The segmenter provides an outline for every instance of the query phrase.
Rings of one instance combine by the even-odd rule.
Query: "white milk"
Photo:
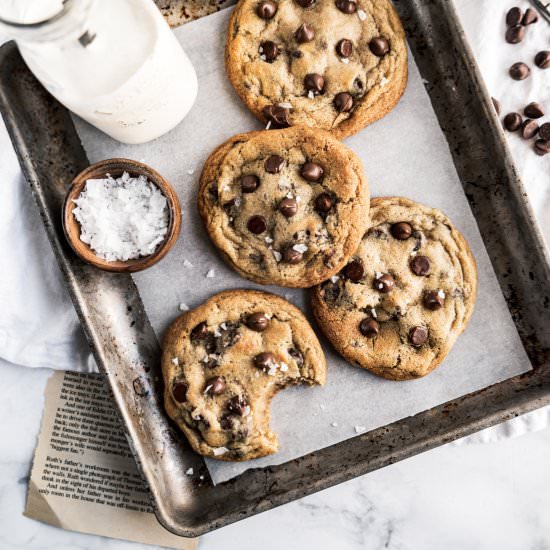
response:
[[[152,0],[75,0],[69,0],[56,21],[45,22],[42,30],[27,32],[12,32],[18,43],[22,55],[31,70],[46,88],[65,106],[115,139],[127,143],[144,143],[169,131],[181,121],[193,105],[197,92],[197,81],[194,68]],[[11,20],[28,22],[40,20],[33,8],[36,0],[0,0],[0,17],[7,18],[2,9],[12,2],[18,6],[18,11]],[[41,14],[50,5],[49,17],[59,9],[60,0],[39,0]],[[5,25],[1,28],[9,33]],[[23,4],[28,10],[21,10]],[[94,37],[91,42],[85,38]]]

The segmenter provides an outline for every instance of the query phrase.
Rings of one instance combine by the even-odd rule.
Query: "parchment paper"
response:
[[[249,468],[281,463],[357,435],[354,427],[369,430],[414,414],[529,370],[530,366],[508,311],[456,172],[443,134],[439,126],[415,63],[410,55],[410,78],[404,97],[391,114],[345,142],[362,158],[373,196],[400,195],[437,207],[446,212],[470,243],[478,264],[479,290],[475,312],[467,329],[440,367],[424,379],[407,382],[386,381],[350,365],[334,353],[326,341],[322,340],[328,361],[327,385],[322,388],[290,388],[278,394],[272,404],[272,429],[279,435],[280,449],[276,455],[252,461],[234,464],[208,460],[208,467],[215,483],[226,480]],[[261,288],[287,297],[310,316],[307,291],[258,286],[245,280],[224,264],[205,233],[196,209],[196,193],[202,163],[216,146],[234,134],[261,128],[260,124],[244,108],[227,79],[223,62],[224,42],[229,10],[189,23],[175,32],[199,73],[199,97],[190,114],[174,131],[151,143],[139,146],[121,145],[78,119],[77,126],[91,162],[110,157],[126,157],[144,161],[164,175],[177,190],[183,209],[182,231],[177,245],[160,264],[134,276],[152,324],[160,337],[168,324],[179,314],[178,305],[182,302],[193,308],[216,292],[231,288]],[[193,267],[184,268],[184,260],[191,262]],[[205,277],[213,268],[215,277]],[[449,106],[456,109],[460,117],[460,106]]]

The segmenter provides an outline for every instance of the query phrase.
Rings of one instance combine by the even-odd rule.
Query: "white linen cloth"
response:
[[[96,368],[84,338],[44,231],[36,206],[20,170],[3,122],[0,119],[0,164],[4,180],[0,186],[0,256],[3,260],[0,269],[0,358],[22,366],[83,371],[90,371]],[[490,91],[502,104],[504,114],[510,111],[521,111],[529,101],[538,101],[550,109],[550,70],[544,71],[534,67],[533,57],[539,50],[550,49],[548,38],[550,27],[542,20],[528,28],[525,41],[517,45],[509,45],[504,40],[504,16],[508,8],[518,4],[525,9],[530,4],[511,0],[456,0],[455,4]],[[532,150],[532,143],[525,142],[519,136],[511,135],[509,142],[533,206],[546,238],[550,243],[550,157],[538,157]],[[537,429],[547,426],[550,418],[550,409],[544,409],[529,417],[517,419],[511,428],[500,428],[485,432],[492,439],[503,436],[518,435],[526,430]],[[513,81],[507,74],[508,66],[521,59],[533,67],[530,78],[521,82]]]

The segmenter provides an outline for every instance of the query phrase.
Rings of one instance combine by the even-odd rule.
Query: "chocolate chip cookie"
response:
[[[477,273],[475,261],[466,241],[442,212],[403,198],[376,198],[371,201],[372,224],[350,261],[338,275],[314,289],[312,295],[313,311],[323,331],[339,353],[354,364],[385,378],[396,380],[403,380],[421,377],[429,373],[442,361],[466,326],[474,308],[477,288]]]
[[[269,428],[271,397],[280,390],[292,384],[324,384],[326,369],[325,358],[317,338],[301,311],[281,297],[257,291],[236,290],[219,293],[200,306],[176,319],[165,334],[162,361],[162,367],[165,386],[165,407],[168,414],[179,426],[196,452],[202,455],[226,461],[241,461],[259,457],[276,452],[278,447],[277,437]]]
[[[229,77],[238,94],[252,112],[272,129],[296,125],[304,125],[329,130],[339,139],[346,137],[386,115],[398,102],[406,86],[407,74],[407,50],[403,28],[390,0],[240,0],[232,15],[229,25],[226,47],[226,66]]]
[[[304,127],[294,127],[272,132],[260,131],[235,136],[220,146],[207,160],[201,176],[199,195],[199,210],[209,235],[231,265],[243,276],[261,284],[276,284],[289,287],[310,287],[324,281],[342,268],[357,247],[369,221],[369,191],[360,160],[354,153],[326,132]]]

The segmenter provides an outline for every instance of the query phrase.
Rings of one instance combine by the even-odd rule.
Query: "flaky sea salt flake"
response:
[[[191,467],[187,469],[185,473],[187,474],[185,475],[192,476],[194,473],[194,469]]]
[[[361,9],[357,10],[357,12],[358,18],[362,21],[365,21],[367,17],[367,15],[365,11]]]
[[[215,276],[215,271],[212,267],[206,274],[206,278],[214,278]]]
[[[188,305],[182,302],[182,303],[179,304],[179,310],[182,311],[189,311],[189,309],[190,309]]]

